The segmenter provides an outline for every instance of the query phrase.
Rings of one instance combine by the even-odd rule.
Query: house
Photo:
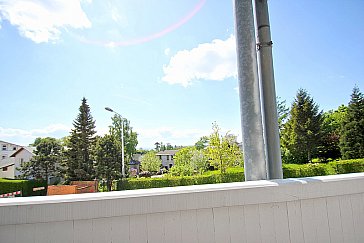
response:
[[[156,156],[160,158],[162,162],[163,167],[165,167],[167,169],[172,168],[170,167],[174,166],[174,161],[173,159],[175,155],[178,151],[179,150],[165,150],[157,153]]]
[[[21,147],[20,146],[16,147],[17,148],[19,147],[19,149],[14,149],[15,147],[13,145],[9,148],[13,149],[10,155],[0,161],[0,178],[8,178],[13,179],[22,174],[20,172],[17,168],[21,167],[22,163],[29,162],[30,160],[34,155],[33,150],[34,152],[34,148],[25,146]]]
[[[15,151],[21,148],[21,147],[22,146],[11,143],[10,143],[0,140],[0,162],[5,159],[9,158],[11,154],[15,153],[13,152]]]

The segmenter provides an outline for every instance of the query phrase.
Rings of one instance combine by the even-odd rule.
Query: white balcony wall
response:
[[[10,243],[15,242],[37,243],[48,242],[178,242],[265,242],[364,242],[364,173],[283,180],[246,182],[140,190],[104,193],[8,199],[0,199],[0,242]]]

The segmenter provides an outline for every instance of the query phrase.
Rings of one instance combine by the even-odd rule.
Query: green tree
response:
[[[173,150],[174,147],[169,143],[167,143],[166,148],[166,150]]]
[[[209,144],[206,149],[206,153],[209,159],[212,166],[219,169],[221,173],[225,173],[227,168],[234,165],[240,164],[242,159],[242,154],[240,149],[237,144],[236,140],[236,136],[226,133],[225,136],[220,136],[220,130],[219,126],[214,122],[212,127],[213,131],[209,138]]]
[[[198,140],[195,144],[196,149],[201,150],[205,149],[208,145],[209,141],[209,137],[208,136],[204,136],[200,138],[199,141]]]
[[[340,147],[343,159],[364,158],[364,96],[360,91],[358,87],[354,87],[348,107],[346,117],[345,117],[340,140]]]
[[[141,167],[143,171],[145,171],[156,172],[160,170],[162,163],[162,161],[156,156],[156,152],[152,150],[143,155],[143,156],[141,159]]]
[[[285,159],[295,163],[304,163],[311,162],[312,157],[316,155],[317,147],[321,140],[321,135],[320,130],[322,122],[322,111],[320,111],[318,106],[309,95],[306,90],[299,89],[294,102],[292,105],[290,112],[290,116],[284,127],[282,135],[282,143],[284,150]]]
[[[155,151],[159,152],[160,150],[160,144],[161,143],[157,142],[153,145],[155,145]]]
[[[317,155],[322,161],[326,161],[329,159],[333,160],[341,157],[341,154],[339,144],[341,129],[347,112],[347,108],[345,105],[341,105],[337,110],[331,110],[323,114],[323,122],[321,127],[322,137],[320,144],[318,147],[318,151]]]
[[[184,176],[189,176],[193,174],[194,172],[194,167],[191,162],[192,161],[193,153],[196,150],[195,147],[184,147],[177,152],[174,157],[174,166],[170,169],[170,173],[173,175]]]
[[[119,115],[115,114],[112,118],[112,124],[109,128],[109,133],[113,136],[116,143],[119,148],[120,154],[121,152],[121,137],[122,133],[121,132],[123,126],[124,144],[124,151],[125,161],[129,161],[132,159],[132,155],[136,153],[136,149],[138,142],[137,137],[137,133],[133,131],[133,129],[130,125],[130,121],[129,121],[125,118],[120,117]],[[120,171],[122,171],[122,167],[121,156],[120,157]]]
[[[286,107],[286,102],[285,100],[281,101],[279,96],[278,98],[277,96],[277,107],[278,123],[280,134],[284,128],[284,125],[287,120],[287,119],[289,115],[289,109],[290,108]]]
[[[208,158],[205,154],[203,150],[199,150],[195,148],[192,152],[191,160],[191,164],[195,171],[197,171],[201,174],[206,171],[207,171],[209,167],[209,163]]]
[[[67,142],[67,148],[65,152],[65,158],[66,156],[65,165],[66,180],[93,180],[95,177],[94,165],[92,156],[92,152],[95,147],[96,141],[95,121],[93,119],[91,113],[90,108],[87,102],[86,98],[82,98],[82,103],[79,109],[79,113],[77,117],[73,123],[74,129],[72,129],[71,133]]]
[[[113,180],[120,178],[121,175],[120,170],[120,159],[121,153],[118,145],[119,141],[115,141],[115,138],[111,135],[108,134],[98,139],[96,147],[96,161],[95,168],[97,177],[106,180],[108,191],[111,191],[112,183]]]
[[[61,160],[61,146],[59,142],[54,138],[46,137],[48,138],[37,138],[35,142],[37,143],[36,148],[34,152],[35,156],[32,157],[30,161],[25,163],[19,168],[22,173],[22,178],[27,178],[32,177],[38,179],[42,179],[48,182],[50,177],[59,175],[59,167]]]

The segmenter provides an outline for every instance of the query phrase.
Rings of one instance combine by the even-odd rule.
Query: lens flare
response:
[[[201,0],[193,7],[194,8],[190,11],[178,21],[170,25],[164,29],[160,31],[147,36],[128,40],[124,41],[118,41],[94,40],[88,39],[82,36],[76,37],[82,42],[88,44],[105,46],[106,47],[110,47],[127,46],[140,44],[152,41],[161,37],[177,29],[186,23],[199,12],[206,2],[206,0]]]

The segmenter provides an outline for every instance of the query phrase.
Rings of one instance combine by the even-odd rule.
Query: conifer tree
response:
[[[76,180],[92,180],[95,178],[94,163],[93,165],[92,150],[94,149],[96,140],[95,135],[95,122],[91,114],[90,108],[87,102],[86,98],[82,98],[82,103],[79,109],[79,113],[77,117],[73,123],[74,129],[72,129],[67,145],[67,148],[65,153],[66,157],[65,166],[66,179],[71,181]]]
[[[322,122],[322,110],[320,113],[318,106],[304,89],[299,89],[294,102],[291,107],[289,120],[286,122],[282,136],[282,142],[288,162],[292,163],[304,163],[311,162],[312,158],[315,154],[321,138],[320,130]]]
[[[364,157],[364,96],[360,91],[358,87],[354,87],[348,107],[347,112],[342,129],[340,141],[340,148],[343,159],[347,159],[362,158]]]

